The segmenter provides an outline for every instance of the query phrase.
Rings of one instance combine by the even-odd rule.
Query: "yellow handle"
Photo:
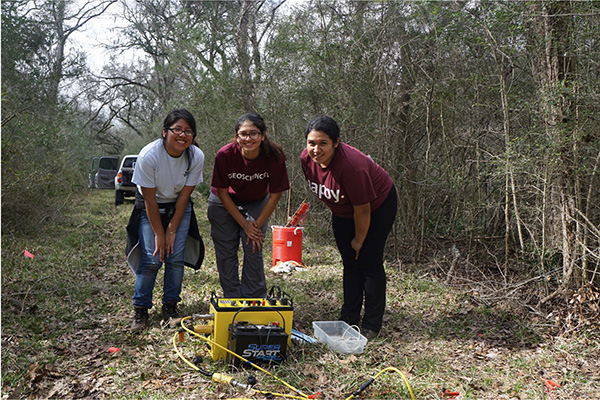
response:
[[[229,384],[231,382],[233,378],[229,376],[219,373],[214,373],[212,377],[213,382]]]
[[[213,325],[195,325],[194,328],[194,332],[200,334],[207,334],[205,333],[212,334],[213,332]]]

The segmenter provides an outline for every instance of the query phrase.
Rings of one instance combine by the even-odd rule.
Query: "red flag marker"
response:
[[[32,258],[30,259],[34,259],[34,258],[33,254],[26,250],[24,252],[24,256],[27,257]]]

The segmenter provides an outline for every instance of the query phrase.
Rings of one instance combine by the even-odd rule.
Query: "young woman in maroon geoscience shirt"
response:
[[[236,124],[234,141],[221,148],[216,155],[212,181],[212,188],[208,203],[208,217],[211,223],[211,234],[214,244],[221,286],[225,298],[264,298],[267,294],[262,248],[269,219],[284,191],[290,188],[287,172],[283,148],[269,139],[266,133],[266,124],[258,114],[245,114],[239,118]],[[239,276],[238,251],[240,240],[242,241],[244,256],[241,281]]]
[[[340,130],[335,120],[327,116],[320,116],[309,122],[305,132],[306,146],[301,155],[301,163],[303,171],[313,194],[327,205],[332,210],[332,225],[336,243],[341,255],[344,267],[343,281],[344,299],[340,319],[351,325],[359,325],[364,299],[364,313],[361,325],[361,333],[368,338],[375,338],[381,330],[386,299],[386,276],[383,264],[383,254],[386,241],[394,222],[397,210],[397,197],[395,188],[392,180],[386,171],[357,149],[340,141]]]

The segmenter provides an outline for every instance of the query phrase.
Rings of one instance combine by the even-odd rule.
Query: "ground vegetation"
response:
[[[226,385],[214,383],[182,361],[172,345],[178,330],[165,327],[160,322],[160,283],[155,292],[155,306],[151,311],[150,327],[136,335],[129,330],[133,315],[131,300],[135,278],[124,261],[125,225],[133,204],[114,207],[109,190],[78,193],[76,203],[57,224],[44,226],[26,238],[16,235],[2,235],[2,398],[113,399],[184,399],[265,398]],[[583,290],[571,297],[569,308],[546,315],[532,311],[519,296],[502,295],[502,284],[489,275],[483,284],[481,266],[458,262],[454,269],[466,281],[446,283],[442,270],[447,260],[421,264],[403,264],[390,258],[385,262],[390,284],[382,337],[369,340],[361,354],[342,354],[317,343],[290,346],[286,363],[266,368],[269,372],[307,394],[322,393],[322,399],[345,399],[365,382],[389,366],[403,373],[417,399],[440,399],[444,389],[460,393],[461,399],[550,399],[541,376],[561,385],[551,393],[555,398],[584,399],[600,398],[598,318],[581,310],[598,310],[598,298]],[[333,243],[319,233],[324,221],[309,213],[305,227],[303,261],[309,270],[287,274],[267,273],[267,286],[277,285],[292,297],[294,305],[293,326],[305,334],[313,335],[312,321],[336,320],[341,304],[341,262]],[[186,269],[182,307],[184,315],[207,314],[212,293],[219,293],[218,275],[209,235],[209,225],[205,222],[199,225],[207,245],[207,256],[200,271]],[[178,343],[179,350],[189,363],[200,354],[204,371],[225,373],[243,383],[251,373],[259,380],[256,388],[274,393],[295,394],[273,378],[259,371],[229,367],[225,361],[213,361],[203,341],[187,334],[184,343]],[[398,373],[383,373],[358,398],[411,399],[409,388]],[[206,214],[205,196],[194,194],[197,214]],[[264,257],[270,259],[270,245]],[[34,258],[23,256],[26,249]]]

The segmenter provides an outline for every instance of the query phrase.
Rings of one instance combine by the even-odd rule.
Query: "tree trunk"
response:
[[[63,75],[64,51],[67,38],[64,28],[65,14],[65,9],[66,5],[64,0],[53,3],[52,9],[54,29],[54,33],[56,34],[56,43],[53,50],[52,67],[49,83],[49,99],[55,107],[58,103],[59,88]]]
[[[577,233],[577,204],[575,164],[577,156],[577,138],[573,130],[575,114],[573,82],[575,78],[573,73],[575,60],[573,55],[571,37],[573,27],[571,2],[566,1],[531,2],[530,8],[532,15],[530,34],[532,42],[532,66],[539,93],[541,111],[550,148],[548,163],[550,182],[549,214],[551,227],[550,246],[562,250],[562,260],[563,276],[560,291],[578,285],[582,276],[581,268],[576,270],[577,249],[576,245]]]
[[[254,86],[251,73],[251,58],[249,54],[248,42],[249,40],[249,20],[252,4],[252,0],[244,0],[240,2],[241,7],[238,22],[238,26],[236,40],[236,47],[238,58],[241,82],[241,88],[240,88],[243,104],[246,110],[255,110],[254,91]]]

